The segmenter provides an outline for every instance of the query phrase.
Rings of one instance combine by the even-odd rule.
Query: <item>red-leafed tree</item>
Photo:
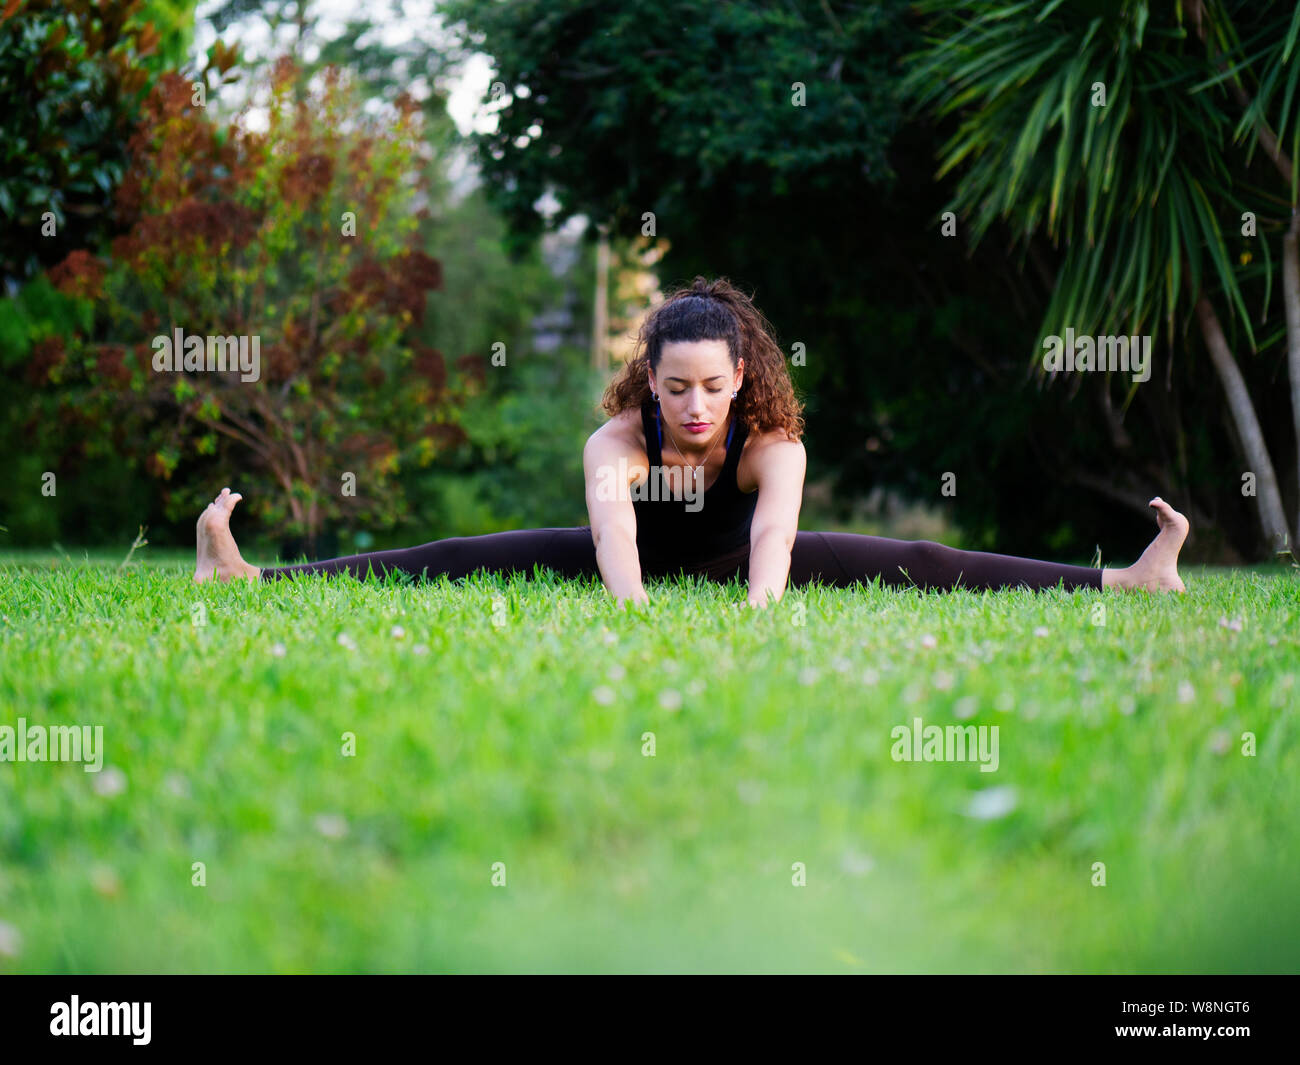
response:
[[[430,462],[441,449],[463,439],[454,414],[482,379],[466,372],[449,381],[443,356],[417,339],[429,294],[442,288],[442,266],[418,246],[423,191],[419,108],[405,96],[378,114],[366,113],[345,75],[333,68],[308,92],[295,92],[296,68],[285,58],[271,72],[264,133],[251,129],[248,109],[224,129],[211,122],[193,82],[166,74],[148,98],[130,145],[130,165],[116,200],[125,227],[106,260],[78,250],[50,272],[53,283],[91,308],[90,325],[67,343],[54,338],[28,362],[33,384],[55,383],[62,417],[114,418],[121,460],[139,462],[166,483],[183,459],[215,455],[262,519],[279,531],[303,537],[312,548],[325,522],[342,518],[386,525],[406,511],[395,474],[403,461]],[[179,517],[214,491],[208,483],[166,486],[168,516]]]

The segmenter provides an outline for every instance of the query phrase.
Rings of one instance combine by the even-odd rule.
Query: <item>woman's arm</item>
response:
[[[763,444],[752,457],[759,493],[751,526],[751,541],[748,602],[751,607],[767,607],[769,593],[776,602],[782,597],[789,575],[791,550],[796,538],[806,467],[806,453],[802,443],[786,439]]]
[[[605,586],[620,604],[627,599],[640,603],[649,603],[643,586],[636,540],[636,519],[629,488],[632,479],[648,472],[638,459],[630,455],[628,446],[615,435],[599,430],[587,440],[583,453],[588,513],[598,565]]]

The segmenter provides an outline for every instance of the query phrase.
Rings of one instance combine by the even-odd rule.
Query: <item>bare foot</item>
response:
[[[214,578],[226,581],[239,577],[255,579],[260,575],[261,570],[243,561],[229,528],[230,517],[236,503],[242,499],[242,495],[224,488],[221,494],[203,512],[197,522],[197,558],[194,581],[203,582]]]
[[[1148,504],[1155,509],[1159,528],[1158,534],[1135,564],[1125,569],[1103,571],[1103,585],[1136,590],[1185,592],[1185,586],[1177,571],[1177,557],[1189,530],[1189,520],[1158,496]]]

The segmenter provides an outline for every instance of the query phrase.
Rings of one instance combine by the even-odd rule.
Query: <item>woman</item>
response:
[[[642,327],[635,356],[606,391],[603,404],[611,419],[589,437],[583,453],[590,526],[526,530],[440,540],[425,545],[263,570],[244,562],[229,530],[230,513],[242,497],[226,488],[197,521],[198,557],[195,579],[272,579],[297,573],[380,574],[396,569],[414,575],[460,577],[475,571],[531,574],[536,564],[568,577],[599,576],[617,601],[648,602],[642,578],[686,571],[723,582],[737,577],[748,583],[748,605],[760,608],[781,597],[786,586],[817,581],[842,588],[879,577],[884,584],[924,588],[1078,587],[1185,591],[1175,565],[1189,522],[1157,496],[1152,502],[1160,531],[1134,566],[1098,569],[950,548],[938,543],[797,530],[805,470],[802,416],[783,357],[767,322],[750,300],[726,281],[697,278],[691,288],[678,291],[653,310]]]

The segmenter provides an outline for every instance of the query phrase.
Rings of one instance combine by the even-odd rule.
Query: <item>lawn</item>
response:
[[[0,561],[0,726],[103,725],[101,771],[66,762],[0,762],[0,972],[717,971],[1239,972],[1300,970],[1300,582],[1291,570],[1187,570],[1185,597],[1087,591],[922,594],[877,587],[793,591],[767,613],[748,612],[738,586],[651,582],[649,609],[620,612],[597,582],[479,578],[421,585],[304,578],[267,585],[192,585],[181,559],[142,551],[133,560],[9,555]],[[923,725],[998,727],[997,770],[969,761],[897,761],[893,729]]]

